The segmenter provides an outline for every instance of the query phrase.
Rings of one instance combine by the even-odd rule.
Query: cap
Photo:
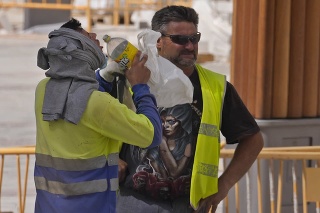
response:
[[[103,40],[107,43],[111,40],[111,37],[110,36],[106,34],[106,35],[103,36]]]

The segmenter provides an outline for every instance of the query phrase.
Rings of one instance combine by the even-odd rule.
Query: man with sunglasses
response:
[[[182,6],[168,6],[156,12],[152,19],[152,29],[161,33],[156,45],[160,56],[169,60],[178,67],[188,76],[194,87],[193,102],[183,109],[191,111],[191,116],[186,117],[181,125],[189,137],[182,143],[178,133],[176,138],[169,140],[164,140],[164,135],[162,142],[158,147],[150,149],[140,149],[131,145],[124,145],[120,154],[120,158],[127,163],[127,177],[120,187],[120,194],[118,198],[117,213],[145,212],[152,213],[156,212],[167,213],[208,212],[211,207],[214,213],[219,203],[227,196],[228,192],[241,177],[248,171],[263,147],[263,140],[258,125],[242,101],[231,83],[227,82],[225,76],[206,69],[196,63],[198,52],[198,43],[202,34],[197,30],[199,20],[198,15],[194,9]],[[220,131],[228,144],[238,144],[233,158],[223,174],[218,177],[219,154],[220,144]],[[190,111],[186,111],[181,113],[187,115]]]

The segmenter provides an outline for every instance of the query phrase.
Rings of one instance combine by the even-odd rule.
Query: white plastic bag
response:
[[[168,60],[158,55],[156,44],[158,39],[161,35],[160,33],[149,29],[146,29],[137,35],[139,48],[143,53],[148,55],[148,59],[146,65],[151,72],[151,76],[148,84],[150,88],[151,93],[154,94],[157,101],[158,107],[172,107],[179,104],[191,103],[193,99],[193,87],[191,82],[187,76],[183,73],[184,72]]]

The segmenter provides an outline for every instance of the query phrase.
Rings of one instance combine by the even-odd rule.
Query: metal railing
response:
[[[320,212],[320,184],[317,182],[320,177],[320,146],[299,146],[297,147],[269,147],[263,148],[256,161],[247,174],[234,186],[233,191],[230,191],[228,197],[224,200],[223,209],[224,213],[233,212],[274,213],[289,212],[283,211],[284,205],[283,206],[284,189],[286,184],[285,194],[286,198],[290,197],[292,204],[290,204],[290,212],[296,213],[301,212],[305,213],[310,212]],[[35,155],[35,146],[23,147],[0,148],[0,213],[1,211],[1,194],[5,156],[10,155],[15,155],[16,159],[17,175],[18,183],[17,187],[19,212],[24,213],[26,197],[29,161],[30,155]],[[221,147],[221,158],[223,161],[223,167],[227,166],[228,162],[232,157],[234,153],[234,149],[230,149],[223,145]],[[20,157],[26,155],[24,179],[22,178]],[[291,190],[288,189],[288,182],[290,182]],[[314,206],[309,204],[314,202]]]
[[[112,25],[119,25],[120,21],[120,16],[123,15],[124,17],[124,24],[129,26],[130,22],[130,15],[133,11],[146,10],[157,10],[164,6],[169,5],[181,5],[192,6],[192,0],[161,0],[163,1],[155,0],[113,0],[112,2],[109,0],[95,0],[98,5],[105,5],[104,7],[96,8],[91,7],[92,3],[92,0],[86,0],[79,4],[75,4],[73,0],[62,2],[62,0],[39,0],[41,1],[35,0],[0,0],[0,8],[12,8],[45,9],[60,10],[81,11],[85,13],[86,18],[87,22],[87,26],[86,30],[91,33],[93,16],[95,16],[99,13],[111,13],[113,20]],[[106,5],[102,3],[108,1]]]
[[[27,186],[29,167],[29,163],[30,155],[34,155],[35,153],[35,147],[33,146],[25,146],[23,147],[18,147],[0,148],[0,201],[0,213],[1,211],[1,198],[3,174],[4,168],[5,156],[11,155],[15,155],[16,157],[17,178],[18,184],[17,183],[18,189],[17,187],[18,193],[18,201],[19,211],[20,213],[24,213],[25,207],[26,198]],[[22,178],[21,173],[21,166],[20,157],[25,154],[26,158],[25,169],[25,173],[24,178]]]
[[[0,8],[17,8],[32,9],[42,9],[63,10],[71,10],[69,11],[75,10],[84,11],[86,15],[88,25],[87,28],[88,31],[91,31],[92,26],[91,19],[91,7],[90,9],[91,0],[86,0],[86,4],[81,5],[77,5],[73,4],[73,1],[68,2],[64,3],[60,0],[56,0],[52,1],[42,0],[38,2],[30,0],[21,1],[19,0],[0,0]]]
[[[298,146],[294,147],[267,147],[263,148],[256,161],[244,178],[235,185],[234,194],[230,192],[224,203],[224,211],[228,213],[231,207],[235,207],[229,212],[243,212],[274,213],[291,212],[296,213],[319,212],[320,208],[320,185],[318,181],[320,177],[320,146]],[[231,158],[234,153],[234,149],[221,149],[221,158],[226,162],[224,166],[228,165],[226,160]],[[234,203],[229,203],[229,198],[234,196]],[[242,189],[239,188],[241,183]],[[284,188],[286,194],[284,195]],[[316,205],[309,205],[313,203]]]

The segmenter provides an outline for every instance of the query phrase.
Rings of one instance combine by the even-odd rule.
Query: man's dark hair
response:
[[[61,27],[66,28],[72,29],[77,31],[81,29],[82,29],[81,24],[77,19],[71,18],[71,20],[70,20],[61,26]]]
[[[167,26],[170,22],[181,22],[183,21],[188,22],[192,22],[196,27],[197,28],[198,27],[199,19],[198,15],[194,9],[189,7],[173,5],[171,6],[167,6],[157,11],[153,17],[151,23],[152,30],[160,32],[164,32]]]

